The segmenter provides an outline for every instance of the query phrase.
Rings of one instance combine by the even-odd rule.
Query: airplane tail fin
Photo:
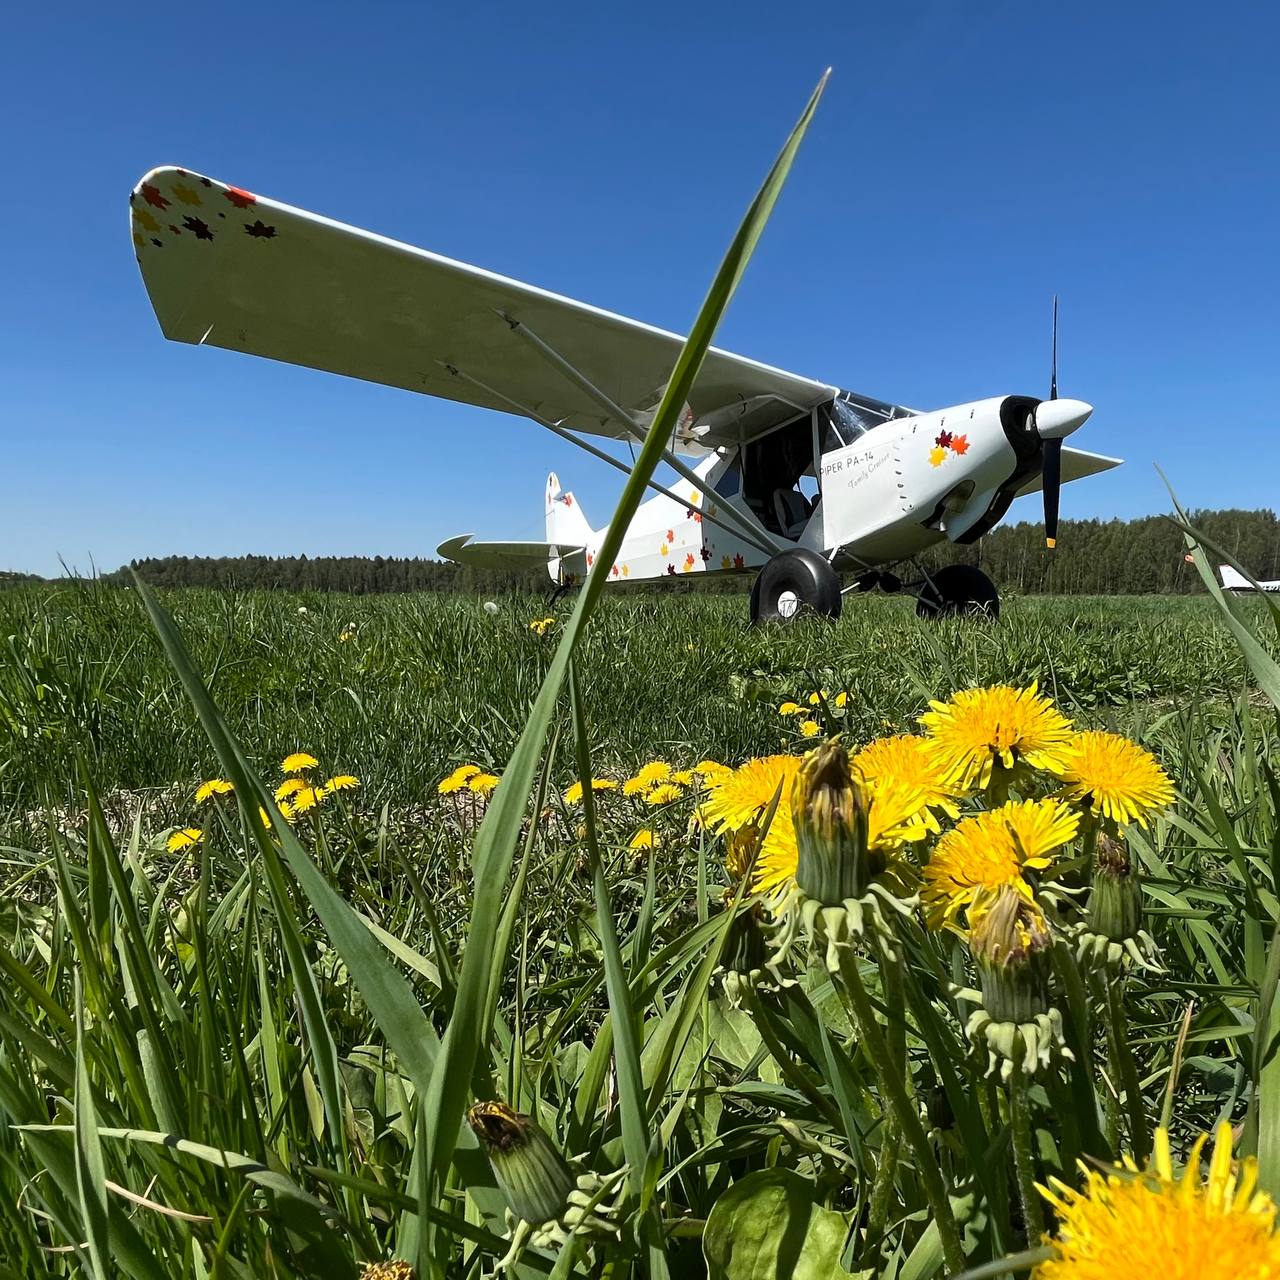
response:
[[[1229,590],[1241,590],[1250,591],[1254,589],[1247,579],[1230,565],[1222,564],[1218,569],[1221,582],[1224,589]]]
[[[582,548],[586,546],[594,533],[572,492],[562,492],[558,478],[554,472],[548,476],[546,490],[546,542],[574,548]]]

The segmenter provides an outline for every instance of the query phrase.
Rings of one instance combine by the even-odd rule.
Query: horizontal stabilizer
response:
[[[1063,483],[1088,477],[1114,468],[1122,464],[1123,460],[1095,453],[1064,447],[1061,452],[1061,478]],[[1017,492],[1018,498],[1042,490],[1042,475],[1038,473],[1026,482]]]
[[[437,553],[443,558],[462,565],[478,568],[505,570],[523,570],[547,566],[548,561],[582,551],[584,547],[529,541],[489,542],[474,542],[470,533],[446,540],[437,549]]]

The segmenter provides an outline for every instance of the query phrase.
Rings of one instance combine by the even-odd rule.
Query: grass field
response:
[[[1144,1157],[1163,1118],[1179,1154],[1220,1119],[1236,1124],[1240,1152],[1261,1154],[1264,1184],[1278,1191],[1274,1067],[1256,1021],[1269,1021],[1277,974],[1275,711],[1258,692],[1275,639],[1261,605],[1243,610],[1262,643],[1250,663],[1210,599],[1011,599],[999,625],[918,623],[908,600],[853,598],[842,621],[750,630],[739,599],[681,594],[605,598],[573,662],[580,696],[557,702],[535,796],[479,827],[489,801],[465,786],[446,796],[437,787],[461,763],[501,775],[515,753],[573,601],[540,637],[529,624],[551,615],[542,599],[504,599],[492,617],[476,599],[175,593],[164,600],[225,721],[194,708],[181,652],[166,653],[136,591],[72,586],[0,594],[0,762],[5,833],[0,914],[0,1185],[11,1211],[0,1220],[0,1275],[344,1275],[396,1256],[427,1274],[487,1275],[507,1252],[512,1183],[444,1106],[500,1098],[534,1117],[600,1203],[527,1240],[519,1274],[830,1275],[924,1276],[1017,1254],[1030,1267],[1045,1220],[1029,1179],[1075,1179],[1076,1158]],[[1128,836],[1161,969],[1077,964],[1072,954],[1089,860],[1063,856],[1047,890],[1055,932],[1053,992],[1073,1055],[1004,1081],[965,1034],[972,939],[926,929],[915,911],[835,967],[797,947],[776,972],[799,985],[724,979],[754,942],[749,885],[724,909],[726,840],[690,820],[701,793],[691,778],[662,803],[601,790],[593,818],[561,797],[590,753],[592,775],[620,781],[655,759],[680,769],[807,749],[806,720],[854,745],[916,728],[928,702],[974,686],[1035,681],[1081,729],[1114,729],[1152,750],[1177,788],[1173,806]],[[230,797],[195,804],[200,781],[226,775],[246,797],[297,750],[360,781],[268,833]],[[500,863],[491,831],[507,821],[511,861]],[[476,1037],[474,1063],[459,1049],[464,1021]],[[185,827],[193,842],[171,851],[169,834]]]

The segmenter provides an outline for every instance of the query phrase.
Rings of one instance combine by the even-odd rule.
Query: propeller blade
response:
[[[1052,551],[1056,546],[1061,480],[1061,462],[1062,440],[1059,436],[1043,440],[1043,461],[1042,465],[1043,481],[1044,515],[1046,547]]]
[[[1053,400],[1058,398],[1057,383],[1057,341],[1058,319],[1058,296],[1054,295],[1053,300],[1052,324],[1051,369],[1051,383],[1049,399]]]

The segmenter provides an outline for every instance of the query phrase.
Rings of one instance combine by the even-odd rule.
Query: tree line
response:
[[[1028,594],[1107,594],[1192,593],[1203,589],[1194,567],[1184,561],[1185,547],[1180,529],[1165,515],[1125,520],[1062,520],[1055,554],[1045,552],[1041,523],[1002,525],[971,547],[939,546],[919,558],[926,570],[956,561],[979,565],[1003,591]],[[544,570],[509,571],[481,570],[429,558],[268,556],[209,557],[184,555],[140,559],[103,577],[106,582],[128,583],[130,567],[157,587],[226,587],[371,594],[430,591],[478,594],[551,589]],[[1273,510],[1227,510],[1193,511],[1190,521],[1202,534],[1262,579],[1280,579],[1280,521]],[[706,582],[701,589],[748,590],[754,575],[748,574]],[[30,574],[0,573],[0,586],[40,580]],[[672,585],[665,582],[631,589],[667,590]],[[686,578],[679,585],[687,589],[693,584]]]

